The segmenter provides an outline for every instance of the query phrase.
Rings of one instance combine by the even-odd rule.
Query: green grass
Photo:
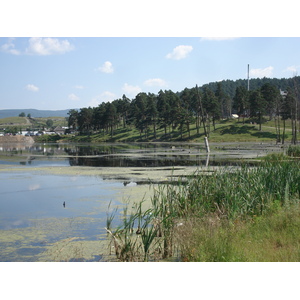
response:
[[[293,205],[290,207],[279,208],[274,212],[253,218],[247,221],[240,221],[230,222],[226,220],[221,221],[213,217],[204,219],[199,222],[188,222],[181,230],[179,239],[181,247],[181,259],[184,261],[219,262],[298,262],[300,259],[300,210],[299,205]]]
[[[136,236],[131,234],[132,220],[138,220],[138,228],[142,228],[145,237],[141,241],[147,243],[143,253],[142,248],[137,252],[131,250],[130,254],[131,260],[142,258],[146,260],[157,260],[176,259],[176,252],[178,260],[189,261],[298,261],[300,257],[300,204],[300,165],[298,161],[289,160],[283,155],[274,160],[274,155],[264,160],[256,167],[244,166],[240,168],[226,168],[215,172],[210,175],[204,175],[200,172],[192,175],[188,181],[184,177],[176,184],[160,185],[152,199],[152,207],[145,212],[141,211],[140,206],[133,212],[118,232],[118,237],[123,236],[127,242],[137,241]]]
[[[19,129],[21,128],[22,130],[31,129],[41,129],[44,127],[48,128],[47,127],[46,123],[50,118],[53,122],[53,127],[60,126],[67,126],[67,123],[66,118],[62,117],[37,118],[17,117],[10,117],[8,118],[4,118],[0,119],[0,126],[3,127],[7,128],[12,127],[16,127]]]
[[[9,118],[4,118],[0,119],[0,126],[14,126],[27,124],[27,118],[25,117],[7,117]]]
[[[145,132],[141,133],[134,127],[120,128],[115,129],[112,137],[109,133],[97,132],[92,132],[88,134],[72,136],[60,137],[66,141],[77,142],[92,142],[96,143],[101,142],[138,142],[161,141],[188,141],[193,142],[201,140],[204,138],[203,128],[200,128],[200,132],[198,134],[194,123],[190,125],[190,135],[185,127],[181,134],[178,129],[173,130],[168,127],[166,135],[163,128],[157,128],[156,137],[154,135],[153,128],[150,127],[146,136]],[[241,120],[227,119],[229,120],[221,120],[216,123],[216,129],[214,130],[212,124],[210,127],[209,142],[260,142],[275,141],[277,139],[274,120],[264,122],[261,131],[259,131],[259,125],[250,123],[251,119],[246,119],[244,124]],[[25,130],[28,128],[40,128],[47,127],[46,123],[48,119],[52,119],[54,127],[59,126],[67,126],[66,118],[61,117],[41,118],[37,118],[29,119],[25,117],[12,117],[10,118],[0,119],[0,125],[7,127],[16,126]],[[287,142],[291,140],[291,122],[289,119],[286,123],[286,128],[285,141]],[[283,125],[281,124],[281,134]]]
[[[186,129],[183,130],[182,135],[178,129],[172,130],[168,129],[166,135],[163,128],[158,128],[156,131],[156,137],[154,136],[153,129],[150,128],[147,135],[144,133],[140,133],[137,129],[128,127],[115,129],[113,136],[109,134],[98,132],[70,137],[65,138],[66,141],[83,142],[142,142],[159,141],[163,142],[172,141],[183,141],[196,142],[200,140],[202,141],[204,137],[203,128],[200,128],[200,132],[198,134],[194,123],[190,127],[190,135]],[[227,120],[219,121],[216,125],[216,130],[211,126],[209,137],[209,142],[261,142],[276,141],[277,138],[274,121],[270,121],[263,124],[261,132],[258,125],[250,124],[249,119],[247,124],[241,121],[229,119],[231,120]],[[286,128],[285,141],[288,142],[291,138],[290,121],[287,121]]]

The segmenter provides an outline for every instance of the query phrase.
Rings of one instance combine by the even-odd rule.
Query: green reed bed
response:
[[[233,168],[227,167],[208,175],[204,175],[200,170],[188,179],[182,178],[178,180],[178,184],[160,185],[153,197],[151,208],[144,212],[141,209],[141,205],[137,205],[130,216],[124,216],[124,223],[115,232],[109,231],[114,241],[119,240],[115,248],[122,249],[124,253],[130,253],[125,260],[155,260],[175,259],[191,261],[238,261],[259,260],[281,260],[285,257],[271,254],[267,258],[260,254],[247,254],[252,248],[254,252],[263,247],[269,247],[264,253],[269,253],[271,249],[281,251],[288,260],[294,260],[279,246],[288,244],[288,251],[300,254],[298,236],[291,231],[288,237],[282,233],[289,227],[297,229],[297,222],[289,217],[299,219],[300,167],[298,162],[282,159],[267,158],[257,167],[244,166],[240,168]],[[268,224],[273,224],[275,228],[266,229]],[[287,224],[288,219],[290,223],[284,228],[283,224]],[[124,260],[119,254],[119,260]],[[268,239],[267,232],[272,239]],[[265,241],[262,245],[259,241]],[[285,237],[286,241],[281,240]]]
[[[288,149],[287,150],[287,155],[293,157],[300,157],[300,146],[294,145],[289,145]]]

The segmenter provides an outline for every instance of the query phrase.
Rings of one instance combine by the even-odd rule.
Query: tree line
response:
[[[157,129],[163,129],[165,134],[178,130],[182,136],[185,130],[190,137],[192,125],[196,126],[197,134],[203,133],[208,137],[211,130],[215,128],[216,121],[229,118],[235,113],[245,121],[246,117],[251,118],[261,126],[265,118],[274,119],[276,124],[277,140],[284,143],[285,123],[287,119],[292,119],[293,143],[297,143],[297,122],[300,116],[299,93],[298,87],[300,82],[300,77],[294,77],[289,80],[284,93],[271,79],[262,79],[260,87],[247,91],[247,82],[236,86],[233,96],[226,92],[226,82],[217,82],[215,89],[208,85],[186,89],[178,93],[168,90],[161,90],[156,94],[142,92],[136,95],[134,99],[130,99],[125,95],[111,102],[104,102],[96,107],[82,108],[78,110],[73,109],[69,111],[68,126],[77,130],[82,134],[88,134],[97,130],[113,136],[116,129],[121,128],[134,127],[139,130],[141,136],[148,138],[150,133],[156,138]]]

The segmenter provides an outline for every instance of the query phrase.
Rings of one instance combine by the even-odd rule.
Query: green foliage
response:
[[[47,127],[50,128],[52,127],[54,123],[52,119],[48,119],[46,122]]]
[[[300,146],[294,145],[289,145],[288,149],[287,150],[287,155],[293,157],[300,157]]]
[[[128,235],[134,221],[138,222],[137,226],[142,232],[143,255],[135,256],[136,250],[130,253],[138,260],[167,259],[174,256],[175,249],[179,249],[181,259],[191,261],[263,261],[270,260],[295,261],[299,259],[300,242],[297,237],[300,232],[299,225],[300,208],[299,204],[300,186],[300,163],[281,159],[273,159],[269,157],[256,167],[252,167],[245,165],[240,168],[224,168],[213,172],[209,175],[203,173],[201,169],[188,179],[183,177],[175,184],[160,185],[153,197],[151,208],[144,212],[139,204],[134,212],[127,220],[122,232],[127,234],[127,241],[136,241],[135,237],[129,240]],[[281,253],[272,250],[273,246],[285,250]],[[257,247],[266,251],[261,250],[257,251]]]
[[[57,135],[50,135],[46,134],[44,135],[43,135],[35,137],[35,141],[38,142],[43,143],[52,142],[56,142],[61,139],[61,136],[56,134]]]
[[[211,85],[205,85],[200,88],[196,87],[191,89],[185,88],[181,93],[175,93],[169,90],[159,91],[157,95],[143,92],[138,94],[131,100],[124,95],[121,99],[117,99],[111,102],[102,103],[97,107],[82,108],[78,111],[73,109],[69,111],[69,126],[74,129],[78,129],[80,134],[86,134],[90,135],[95,132],[109,135],[111,139],[115,139],[114,135],[121,127],[139,130],[139,140],[156,140],[160,129],[164,129],[164,136],[159,139],[166,140],[183,140],[192,138],[194,128],[198,138],[201,134],[201,125],[204,135],[210,137],[213,132],[217,130],[217,124],[221,119],[230,118],[233,111],[245,120],[245,116],[251,116],[259,126],[259,130],[262,131],[262,124],[265,120],[267,115],[271,120],[275,115],[275,134],[269,136],[262,134],[255,134],[259,138],[275,139],[278,143],[285,138],[285,120],[290,117],[296,119],[296,114],[291,114],[287,107],[292,108],[294,103],[290,103],[291,93],[295,87],[290,89],[288,96],[284,98],[280,95],[278,88],[271,79],[260,79],[256,89],[254,84],[250,92],[245,87],[242,81],[236,81],[233,92],[228,90],[229,81],[223,81],[215,84],[215,88]],[[299,84],[299,77],[294,77],[288,83]],[[284,122],[282,133],[280,116]]]

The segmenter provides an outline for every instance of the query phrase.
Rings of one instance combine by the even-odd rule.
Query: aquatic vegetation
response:
[[[286,160],[272,160],[268,159],[255,167],[244,165],[239,168],[228,167],[214,171],[209,175],[205,175],[200,171],[194,174],[187,181],[184,177],[173,184],[160,185],[152,198],[152,207],[143,213],[138,205],[135,211],[126,220],[123,227],[111,234],[114,238],[121,237],[131,246],[122,248],[130,253],[130,261],[147,260],[176,259],[214,261],[241,261],[249,259],[235,245],[235,236],[237,232],[241,234],[245,228],[251,228],[253,222],[275,219],[280,223],[287,219],[286,215],[291,214],[290,207],[299,212],[300,179],[300,172],[299,163]],[[137,243],[138,235],[132,235],[132,224],[137,220],[138,226],[145,235],[142,240],[144,247],[142,252]],[[198,246],[192,242],[198,236],[202,237]],[[265,259],[261,256],[256,256],[260,261]],[[280,220],[276,218],[276,214],[281,216]],[[179,253],[179,257],[174,257],[175,253]],[[124,260],[124,256],[119,256],[120,260]],[[258,231],[263,229],[256,227]]]

